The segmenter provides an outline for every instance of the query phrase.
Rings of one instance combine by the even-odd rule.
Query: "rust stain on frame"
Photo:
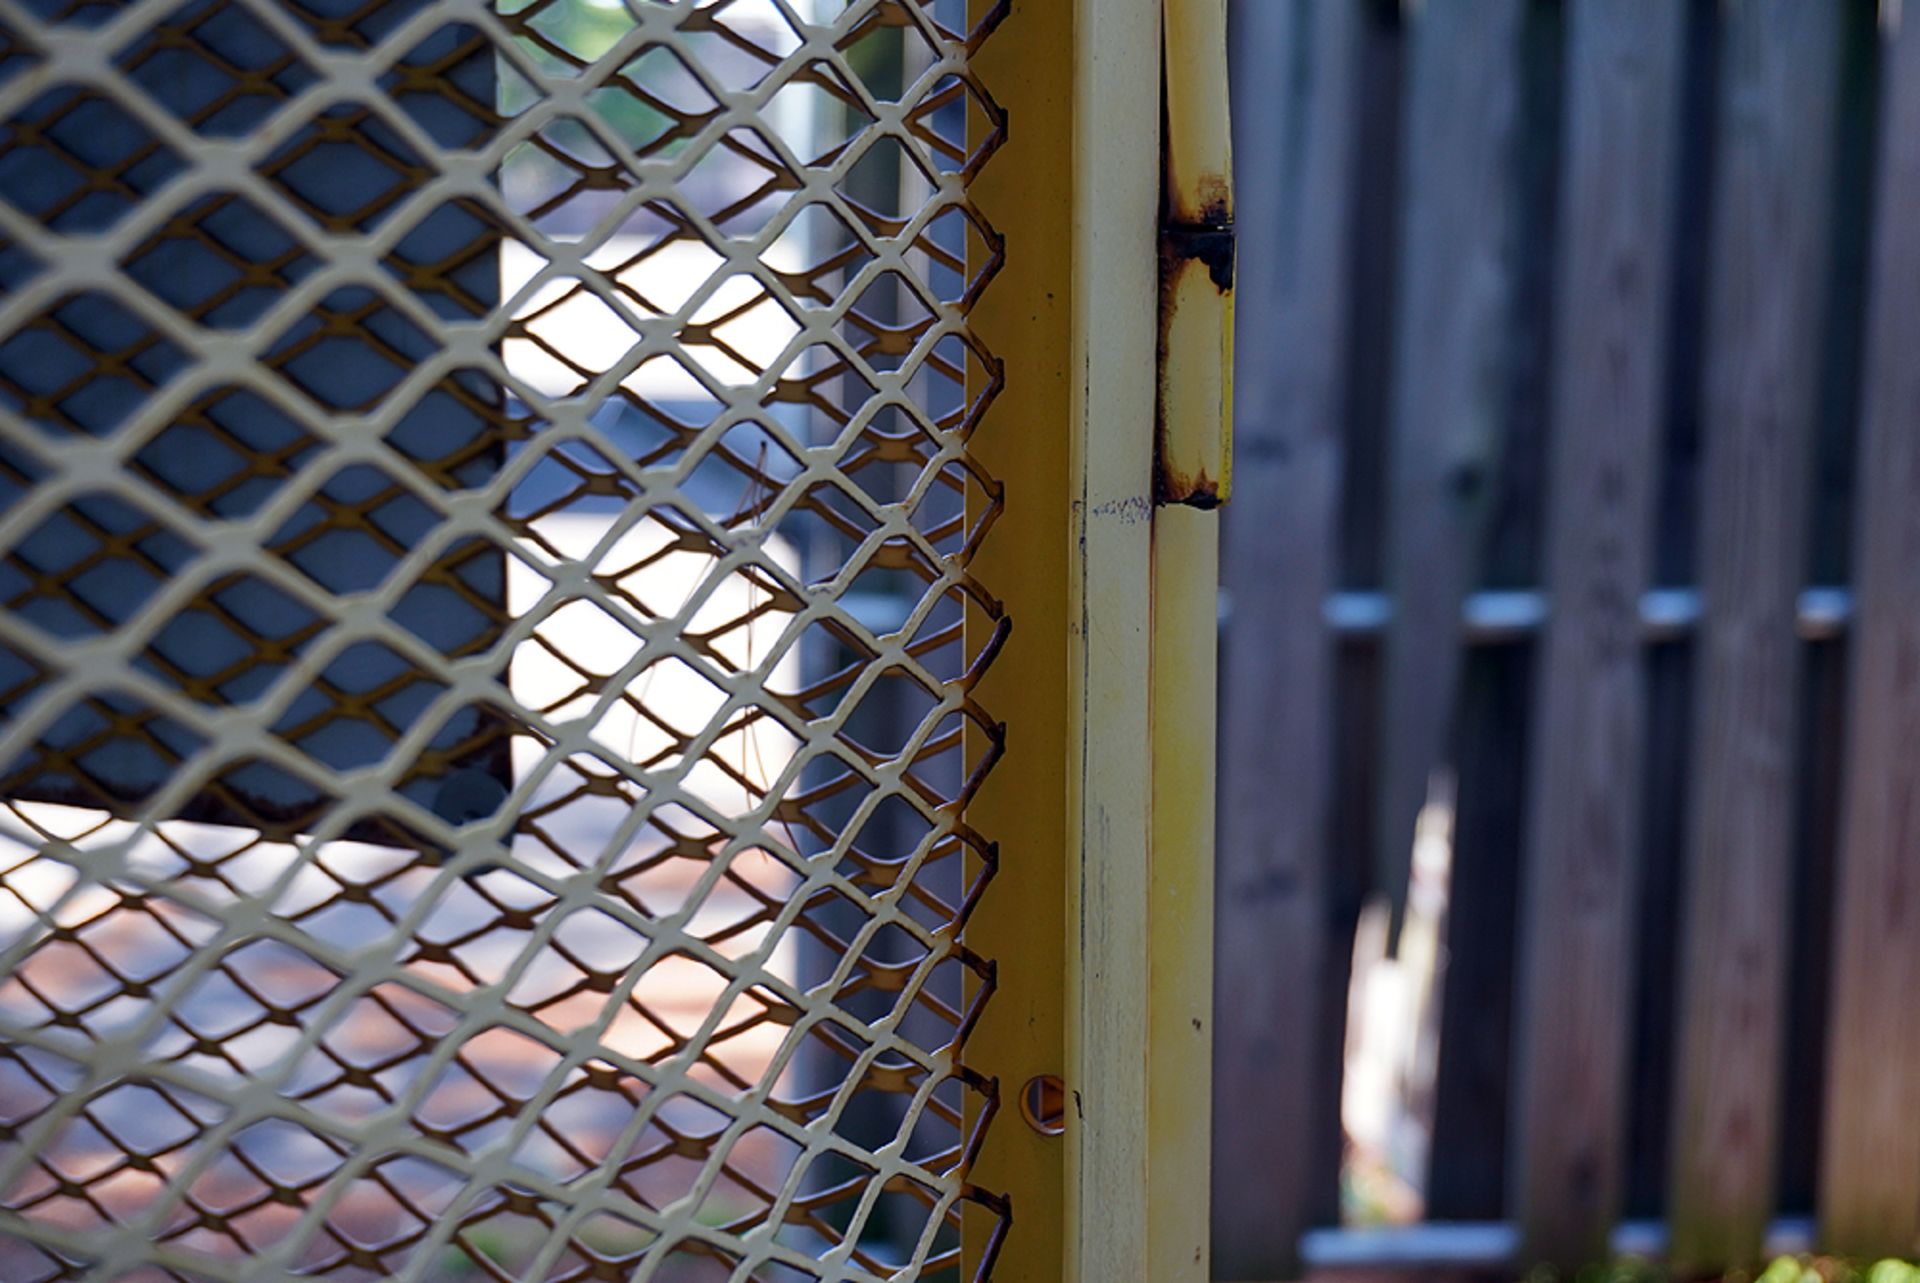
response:
[[[1157,389],[1155,497],[1158,503],[1214,508],[1227,501],[1231,483],[1231,368],[1233,233],[1230,227],[1174,227],[1163,230],[1160,247],[1159,376]]]
[[[1163,52],[1165,143],[1159,261],[1159,361],[1156,412],[1155,498],[1157,502],[1215,509],[1229,497],[1231,482],[1231,352],[1234,239],[1226,71],[1226,20],[1223,0],[1168,0],[1163,10],[1165,42]]]

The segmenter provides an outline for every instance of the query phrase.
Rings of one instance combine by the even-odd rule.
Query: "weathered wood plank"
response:
[[[1348,338],[1359,7],[1347,0],[1277,5],[1267,0],[1240,0],[1233,10],[1233,47],[1241,57],[1235,118],[1238,220],[1244,228],[1237,286],[1236,495],[1224,512],[1228,557],[1224,581],[1234,607],[1223,654],[1226,700],[1222,701],[1214,1069],[1213,1258],[1218,1279],[1274,1279],[1291,1273],[1317,1176],[1314,1119],[1339,1103],[1321,1089],[1322,968],[1326,946],[1333,655],[1320,610],[1332,580]]]
[[[1723,9],[1715,190],[1703,383],[1705,447],[1701,577],[1704,613],[1698,640],[1693,796],[1683,899],[1681,997],[1669,1191],[1672,1258],[1681,1271],[1713,1270],[1758,1259],[1775,1199],[1793,827],[1795,726],[1800,646],[1794,631],[1795,598],[1805,572],[1811,449],[1818,405],[1841,8],[1786,0],[1742,0]]]
[[[1514,235],[1523,5],[1520,0],[1484,0],[1474,4],[1427,4],[1410,13],[1399,299],[1389,457],[1387,583],[1395,606],[1386,646],[1384,714],[1387,731],[1374,864],[1375,886],[1392,904],[1395,936],[1405,903],[1414,826],[1435,770],[1446,765],[1463,657],[1458,637],[1461,599],[1470,588],[1495,489],[1493,478],[1506,426],[1518,280]]]
[[[1498,1220],[1506,1215],[1518,907],[1535,649],[1525,628],[1492,642],[1501,625],[1475,605],[1530,596],[1546,615],[1545,591],[1514,593],[1514,588],[1541,584],[1549,435],[1552,308],[1563,105],[1564,13],[1560,5],[1527,4],[1521,22],[1518,120],[1512,179],[1516,204],[1512,261],[1515,275],[1503,427],[1474,589],[1466,599],[1459,642],[1465,646],[1451,742],[1456,784],[1442,1011],[1433,1089],[1432,1141],[1427,1164],[1426,1214],[1429,1219]]]
[[[1863,432],[1859,454],[1856,624],[1835,932],[1834,978],[1819,1215],[1822,1246],[1847,1253],[1909,1256],[1920,1250],[1920,963],[1920,662],[1920,414],[1920,366],[1913,358],[1920,330],[1920,17],[1909,7],[1901,16],[1885,65],[1877,233],[1872,272]]]
[[[1570,1267],[1604,1258],[1623,1187],[1626,1056],[1632,1027],[1633,943],[1645,698],[1637,603],[1650,571],[1653,483],[1663,387],[1684,14],[1667,0],[1582,0],[1569,10],[1560,272],[1556,282],[1556,375],[1550,441],[1548,579],[1555,610],[1544,639],[1533,741],[1536,771],[1524,878],[1513,1202],[1522,1233],[1522,1264],[1543,1260]]]

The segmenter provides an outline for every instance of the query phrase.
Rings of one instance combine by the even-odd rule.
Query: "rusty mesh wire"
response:
[[[967,569],[1002,500],[967,448],[999,373],[967,318],[1000,253],[967,188],[1004,124],[968,59],[995,22],[953,0],[0,0],[0,1280],[817,1280],[957,1278],[964,1267],[985,1274],[1006,1208],[967,1174],[998,1093],[961,1055],[994,973],[961,936],[996,854],[964,817],[1002,735],[970,693],[1007,629],[1000,606]]]

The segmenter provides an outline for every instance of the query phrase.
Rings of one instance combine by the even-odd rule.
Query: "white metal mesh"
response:
[[[1001,739],[970,693],[1007,623],[966,568],[1001,499],[966,447],[999,374],[966,318],[999,253],[966,188],[1003,126],[968,57],[992,25],[943,0],[0,0],[0,1134],[0,1279],[799,1280],[958,1277],[961,1207],[982,1273],[1006,1208],[966,1175],[997,1090],[961,1063],[966,1033],[993,980],[960,931],[996,856],[963,814]]]

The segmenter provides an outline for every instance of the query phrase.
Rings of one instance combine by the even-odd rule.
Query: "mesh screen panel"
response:
[[[1000,374],[967,317],[999,261],[999,239],[967,196],[1004,123],[968,59],[998,17],[945,0],[0,0],[0,1280],[830,1280],[949,1278],[988,1271],[1007,1207],[967,1175],[999,1093],[963,1056],[994,971],[962,938],[997,854],[964,818],[1003,734],[971,694],[1009,624],[968,566],[1002,499],[967,447]]]

